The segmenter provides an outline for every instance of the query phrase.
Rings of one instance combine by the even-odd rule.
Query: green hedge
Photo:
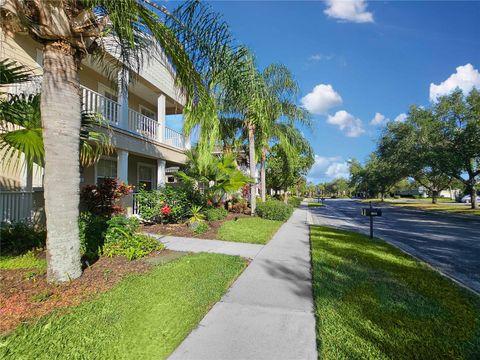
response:
[[[303,199],[300,197],[291,197],[287,199],[288,203],[289,204],[295,208],[301,207],[300,206]]]
[[[228,213],[226,209],[224,208],[210,208],[212,209],[207,209],[205,212],[206,219],[209,221],[215,221],[224,219],[227,215]]]
[[[264,202],[257,205],[256,213],[260,217],[265,219],[283,221],[287,220],[291,215],[293,211],[293,207],[289,204],[285,204],[284,202],[276,200],[271,200]]]

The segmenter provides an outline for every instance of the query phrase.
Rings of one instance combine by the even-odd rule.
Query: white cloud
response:
[[[360,136],[364,131],[362,121],[344,110],[336,112],[333,116],[329,115],[327,119],[327,123],[339,126],[340,130],[345,132],[346,136],[351,137],[356,137]]]
[[[342,104],[343,101],[340,95],[333,89],[332,85],[328,84],[320,84],[315,86],[313,90],[301,99],[303,106],[309,111],[314,114],[321,115],[325,115],[327,111],[331,108]]]
[[[449,78],[438,85],[431,83],[430,86],[430,100],[435,101],[441,96],[449,94],[457,88],[459,88],[465,93],[470,92],[474,87],[480,89],[480,74],[478,70],[474,68],[472,64],[465,64],[467,65],[460,66],[456,68],[456,72],[449,77]]]
[[[309,57],[310,62],[311,61],[313,61],[332,60],[334,57],[334,55],[316,54],[314,54]]]
[[[375,126],[379,126],[389,121],[388,117],[387,119],[383,114],[376,112],[374,118],[370,121],[370,125]]]
[[[406,113],[402,113],[398,115],[394,120],[396,122],[403,122],[407,119],[407,115]]]
[[[369,23],[374,22],[373,14],[367,11],[367,4],[365,0],[326,0],[327,8],[323,11],[328,16],[336,19],[358,23]]]
[[[318,155],[315,155],[315,161],[308,175],[309,179],[317,183],[323,181],[331,180],[339,178],[349,178],[349,164],[340,157],[326,157]]]

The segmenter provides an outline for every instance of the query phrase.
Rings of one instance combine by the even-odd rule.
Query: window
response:
[[[97,185],[101,184],[105,178],[106,179],[115,179],[117,176],[117,162],[113,159],[103,158],[99,160],[99,161],[96,165],[96,181]]]
[[[168,177],[167,175],[167,183],[176,183],[176,180],[174,176],[173,175],[169,175]]]
[[[146,164],[138,164],[138,188],[142,188],[149,191],[150,190],[154,189],[155,185],[154,183],[155,181],[155,166]]]
[[[140,106],[140,113],[145,116],[151,119],[156,120],[156,113],[153,111],[141,105]]]

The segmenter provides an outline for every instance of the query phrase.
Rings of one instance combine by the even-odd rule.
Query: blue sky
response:
[[[353,157],[364,161],[375,146],[375,140],[387,120],[392,121],[407,111],[410,104],[428,105],[431,97],[451,91],[456,85],[468,90],[473,86],[480,88],[480,2],[386,1],[370,1],[358,0],[346,1],[329,0],[325,1],[211,1],[212,8],[223,14],[237,40],[248,46],[256,55],[260,69],[271,63],[282,63],[288,66],[300,84],[301,92],[299,102],[314,112],[315,132],[307,134],[315,150],[316,162],[308,178],[316,182],[329,180],[347,172],[346,160]],[[378,125],[369,124],[375,118]]]

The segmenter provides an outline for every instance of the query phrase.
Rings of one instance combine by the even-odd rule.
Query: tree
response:
[[[265,99],[269,96],[265,82],[262,76],[257,69],[254,57],[251,53],[244,51],[235,64],[224,75],[222,82],[225,86],[221,86],[217,94],[217,104],[221,121],[229,122],[242,123],[243,137],[247,139],[248,147],[248,156],[250,175],[254,180],[250,187],[250,203],[252,216],[254,215],[256,206],[256,194],[257,190],[256,173],[257,168],[256,149],[256,131],[261,128],[266,119],[267,105]]]
[[[287,155],[279,144],[273,145],[267,157],[267,167],[266,171],[268,176],[266,177],[267,187],[272,189],[277,192],[281,190],[287,191],[290,187],[294,186],[303,180],[307,174],[314,162],[313,152],[309,143],[305,140],[303,148],[294,155],[292,159],[288,160]]]
[[[212,161],[209,162],[207,166],[201,166],[201,161],[199,161],[198,153],[195,149],[186,153],[188,160],[184,170],[177,173],[184,182],[197,186],[202,183],[207,187],[207,191],[217,204],[223,199],[224,195],[241,189],[244,186],[253,180],[245,175],[238,169],[235,161],[234,154],[223,154],[219,156],[215,156]]]
[[[440,192],[449,187],[452,181],[452,177],[445,173],[442,168],[444,160],[441,152],[436,150],[437,144],[441,142],[441,135],[435,123],[434,115],[431,110],[412,106],[405,122],[393,122],[389,124],[379,141],[378,146],[378,152],[380,160],[395,166],[402,175],[412,177],[415,181],[428,190],[432,197],[432,203],[437,203],[437,199]]]
[[[257,128],[259,141],[260,153],[261,197],[264,202],[266,199],[266,163],[268,150],[272,143],[278,144],[282,149],[287,158],[286,161],[294,161],[293,159],[300,149],[300,152],[305,141],[295,128],[295,123],[298,122],[310,126],[310,117],[308,112],[296,105],[296,96],[299,91],[299,86],[286,66],[276,64],[272,64],[265,68],[262,75],[266,84],[268,95],[265,99],[267,103],[265,116],[265,120],[261,124],[261,128]]]
[[[45,162],[44,192],[47,223],[47,277],[50,282],[64,282],[79,277],[81,273],[78,226],[79,180],[79,147],[81,114],[78,72],[82,61],[89,53],[111,66],[118,65],[122,76],[139,70],[143,63],[143,58],[149,48],[148,56],[166,55],[175,69],[176,80],[187,96],[187,106],[190,110],[190,116],[198,116],[211,108],[211,100],[196,65],[208,66],[210,36],[217,28],[216,16],[207,10],[202,11],[199,19],[197,9],[201,4],[193,1],[183,6],[176,17],[165,8],[150,0],[66,0],[62,1],[54,0],[33,1],[21,0],[4,0],[0,7],[1,27],[7,33],[25,32],[43,46],[43,70],[41,108]],[[177,17],[183,14],[185,19],[190,13],[195,20],[192,27],[182,26]],[[105,56],[107,48],[118,55],[119,62],[109,62]],[[168,18],[179,25],[174,30],[166,25]]]
[[[474,88],[468,95],[464,96],[461,90],[456,90],[451,94],[440,98],[437,103],[433,105],[432,111],[434,116],[436,133],[440,141],[436,143],[435,150],[442,158],[441,166],[443,171],[453,177],[462,182],[465,186],[466,190],[471,196],[471,205],[472,209],[478,208],[477,195],[477,187],[479,183],[480,169],[480,91]]]

